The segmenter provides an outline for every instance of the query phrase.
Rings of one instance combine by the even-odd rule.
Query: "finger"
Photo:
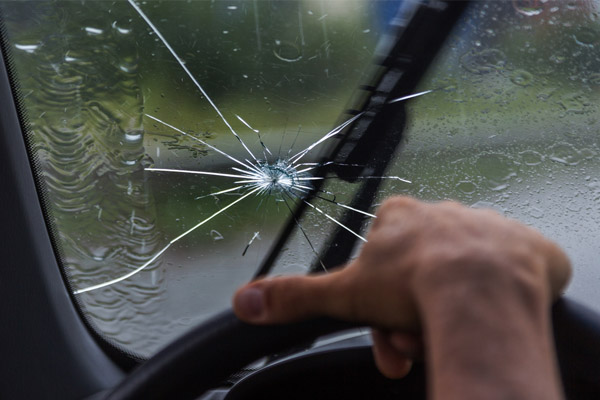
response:
[[[263,324],[294,322],[316,316],[329,316],[349,320],[356,320],[352,309],[355,302],[351,300],[355,293],[348,286],[347,273],[343,269],[325,275],[282,277],[261,280],[250,283],[238,289],[234,295],[233,302],[233,310],[239,318],[247,322]]]
[[[570,261],[568,257],[563,250],[554,243],[549,243],[550,248],[548,252],[549,266],[548,275],[551,293],[553,300],[557,299],[563,292],[567,286],[570,280],[572,272],[572,269]]]
[[[405,356],[411,359],[423,359],[423,344],[421,336],[409,333],[399,332],[394,332],[387,333],[387,339],[391,345],[399,352]]]
[[[392,343],[388,333],[375,329],[372,330],[373,347],[373,351],[375,362],[378,368],[383,375],[389,378],[394,379],[402,378],[410,372],[412,365],[412,360],[402,351],[397,349]]]

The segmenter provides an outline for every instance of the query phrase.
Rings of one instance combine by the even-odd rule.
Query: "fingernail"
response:
[[[257,288],[249,288],[244,290],[239,293],[236,299],[236,307],[242,316],[246,318],[254,320],[259,319],[262,315],[264,311],[263,291]]]

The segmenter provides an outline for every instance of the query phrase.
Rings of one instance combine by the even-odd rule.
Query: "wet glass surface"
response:
[[[228,305],[234,289],[253,275],[312,178],[312,164],[324,146],[320,145],[297,161],[294,157],[350,117],[342,114],[357,86],[368,82],[375,47],[393,10],[388,1],[296,1],[151,2],[0,2],[0,8],[13,45],[12,54],[30,124],[29,140],[43,176],[49,215],[61,259],[80,304],[94,326],[109,339],[145,357],[209,315]],[[600,215],[599,105],[600,67],[598,12],[593,2],[514,1],[475,2],[417,91],[433,91],[408,102],[407,143],[386,175],[410,180],[386,179],[379,198],[404,193],[428,200],[455,199],[477,207],[490,207],[537,227],[566,248],[577,269],[569,293],[589,304],[600,304],[600,272],[596,260]],[[278,260],[274,274],[306,272],[345,209],[329,201],[316,199],[302,220]],[[348,205],[357,185],[328,178],[323,197]],[[202,175],[164,170],[203,171]]]
[[[320,139],[336,125],[353,91],[366,77],[377,41],[386,24],[385,5],[363,1],[334,2],[320,1],[286,2],[253,1],[207,2],[98,2],[2,2],[2,11],[13,46],[13,62],[19,74],[22,100],[30,121],[29,141],[43,177],[48,211],[63,266],[86,316],[108,339],[138,354],[149,355],[190,326],[228,305],[232,290],[252,277],[282,226],[311,183],[309,173],[321,145],[305,154],[299,152]],[[285,251],[277,273],[306,272],[341,207],[324,200],[302,224],[290,248]],[[285,186],[292,177],[295,189],[287,197],[268,184],[274,173]],[[335,197],[338,203],[351,198],[352,189],[344,186]],[[203,175],[159,171],[155,169],[204,171]],[[254,178],[254,186],[234,183]],[[185,234],[206,219],[206,223]]]
[[[454,199],[476,207],[487,207],[535,227],[564,247],[572,261],[575,272],[567,294],[600,311],[600,266],[598,262],[600,231],[600,83],[600,31],[598,3],[587,1],[489,1],[474,6],[420,86],[435,91],[408,103],[410,121],[406,133],[408,141],[389,174],[401,174],[414,183],[408,185],[391,182],[382,192],[384,196],[398,192],[429,200]]]

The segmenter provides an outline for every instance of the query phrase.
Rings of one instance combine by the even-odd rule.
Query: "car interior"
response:
[[[384,198],[398,193],[430,201],[453,199],[477,208],[490,208],[534,227],[564,247],[574,265],[574,280],[552,309],[553,330],[562,381],[568,399],[600,398],[600,270],[597,257],[600,226],[600,5],[596,1],[290,0],[157,1],[0,0],[0,300],[0,399],[321,399],[427,399],[426,364],[417,359],[409,375],[398,380],[384,378],[375,367],[368,328],[326,317],[278,326],[252,326],[237,319],[229,306],[234,289],[253,278],[278,275],[325,273],[356,256],[375,210]]]

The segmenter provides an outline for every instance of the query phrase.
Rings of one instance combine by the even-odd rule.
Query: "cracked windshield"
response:
[[[325,156],[353,123],[364,115],[357,99],[366,97],[383,71],[375,65],[387,34],[396,24],[403,1],[337,0],[273,1],[11,1],[1,0],[0,11],[9,42],[12,67],[19,84],[19,98],[28,122],[26,134],[56,250],[74,297],[93,328],[118,347],[141,356],[149,356],[189,328],[228,306],[234,289],[255,275],[289,223],[292,234],[279,250],[271,274],[287,274],[334,268],[319,258],[335,230],[345,230],[361,244],[378,202],[367,209],[353,207],[353,198],[363,181],[382,179],[377,201],[397,193],[429,200],[454,199],[476,207],[489,207],[540,229],[567,249],[577,269],[569,293],[587,304],[599,303],[600,270],[593,267],[600,223],[599,103],[600,91],[600,32],[597,1],[478,1],[470,6],[413,95],[395,99],[406,107],[407,119],[402,148],[383,176],[371,176],[363,166],[334,162]],[[335,164],[336,170],[364,171],[346,182],[327,169]],[[345,225],[345,214],[359,216],[362,230]],[[301,205],[306,212],[294,214]]]

